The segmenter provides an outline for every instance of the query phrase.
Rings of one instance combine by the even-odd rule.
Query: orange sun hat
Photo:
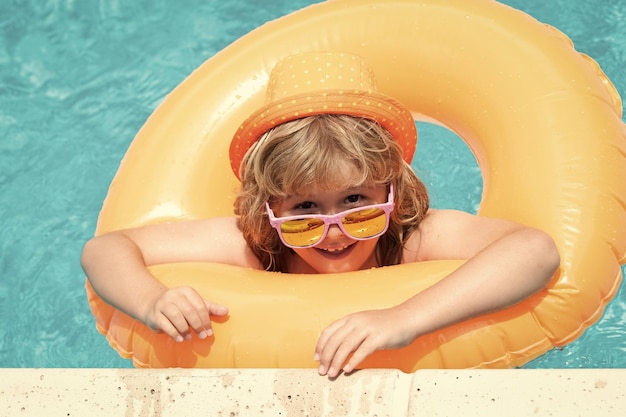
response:
[[[241,124],[230,144],[230,161],[233,172],[239,178],[241,163],[247,152],[265,132],[282,123],[318,114],[344,114],[374,120],[390,132],[394,139],[401,145],[405,162],[411,163],[416,146],[417,134],[414,120],[410,111],[396,100],[377,91],[375,75],[370,67],[362,57],[353,54],[333,52],[310,52],[289,56],[278,62],[270,74],[264,105]]]

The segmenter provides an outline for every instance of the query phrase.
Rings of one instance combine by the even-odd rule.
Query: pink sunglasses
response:
[[[266,203],[266,210],[268,214],[270,223],[277,231],[281,240],[288,248],[309,248],[318,245],[326,236],[331,225],[336,224],[344,234],[356,240],[365,240],[377,237],[385,233],[389,227],[390,215],[394,208],[394,186],[390,184],[387,203],[370,205],[354,208],[332,215],[323,215],[319,214],[279,217],[275,216],[268,203]]]

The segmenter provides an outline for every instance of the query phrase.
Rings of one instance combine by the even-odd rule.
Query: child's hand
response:
[[[318,371],[320,375],[327,375],[335,378],[342,370],[348,374],[368,356],[378,350],[399,348],[407,345],[415,339],[409,330],[407,320],[396,309],[390,309],[365,311],[351,314],[333,323],[324,330],[320,336],[315,351],[314,360],[319,361],[320,365]],[[349,361],[344,365],[351,352],[353,354]]]
[[[201,340],[213,334],[210,316],[224,316],[228,314],[228,308],[205,300],[193,289],[189,287],[178,287],[165,290],[153,303],[148,310],[145,323],[154,330],[164,332],[177,342],[191,339],[191,328]]]

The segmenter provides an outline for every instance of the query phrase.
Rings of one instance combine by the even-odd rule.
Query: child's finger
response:
[[[199,294],[193,290],[189,289],[185,295],[185,300],[180,307],[187,325],[202,339],[210,336],[211,323],[210,318],[210,311],[205,301],[201,298]]]
[[[207,301],[201,298],[199,294],[194,291],[186,293],[187,301],[181,308],[187,325],[194,330],[201,340],[213,334],[212,324],[210,316],[223,316],[228,314],[228,309],[224,306]],[[177,326],[178,330],[183,332],[187,330]]]
[[[370,339],[365,339],[361,344],[353,353],[347,363],[343,366],[343,370],[345,373],[349,373],[353,371],[357,366],[371,354],[377,349],[370,343]]]
[[[320,365],[318,371],[321,375],[328,375],[332,377],[336,376],[339,372],[343,363],[347,358],[353,348],[351,344],[352,338],[349,337],[350,332],[350,328],[342,321],[334,323],[322,333],[316,349],[316,357],[320,360]]]
[[[190,311],[188,303],[173,304],[173,303],[166,306],[160,313],[164,316],[163,320],[159,323],[162,330],[166,330],[163,328],[169,328],[170,324],[180,336],[187,340],[191,337],[189,333],[190,327],[188,321],[188,317],[186,316],[185,311]],[[176,341],[177,338],[173,337]]]
[[[344,320],[338,320],[331,324],[323,330],[318,339],[315,349],[314,360],[319,361],[323,359],[325,350],[328,350],[328,341],[343,324]]]
[[[157,330],[162,332],[166,334],[174,340],[179,343],[184,341],[184,337],[170,321],[165,315],[160,315],[160,317],[156,319]]]
[[[228,308],[222,305],[205,301],[207,309],[208,309],[210,315],[215,316],[222,317],[227,315],[229,311]]]
[[[228,314],[228,309],[224,306],[217,304],[215,304],[205,300],[202,300],[203,304],[202,312],[199,317],[200,321],[198,325],[192,325],[192,327],[197,334],[200,339],[204,339],[205,338],[213,335],[213,331],[212,327],[211,316],[221,317]]]

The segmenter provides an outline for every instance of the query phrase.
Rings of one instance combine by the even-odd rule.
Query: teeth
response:
[[[330,248],[324,249],[325,251],[333,253],[335,252],[339,252],[344,250],[348,248],[350,246],[348,245],[340,248]]]

